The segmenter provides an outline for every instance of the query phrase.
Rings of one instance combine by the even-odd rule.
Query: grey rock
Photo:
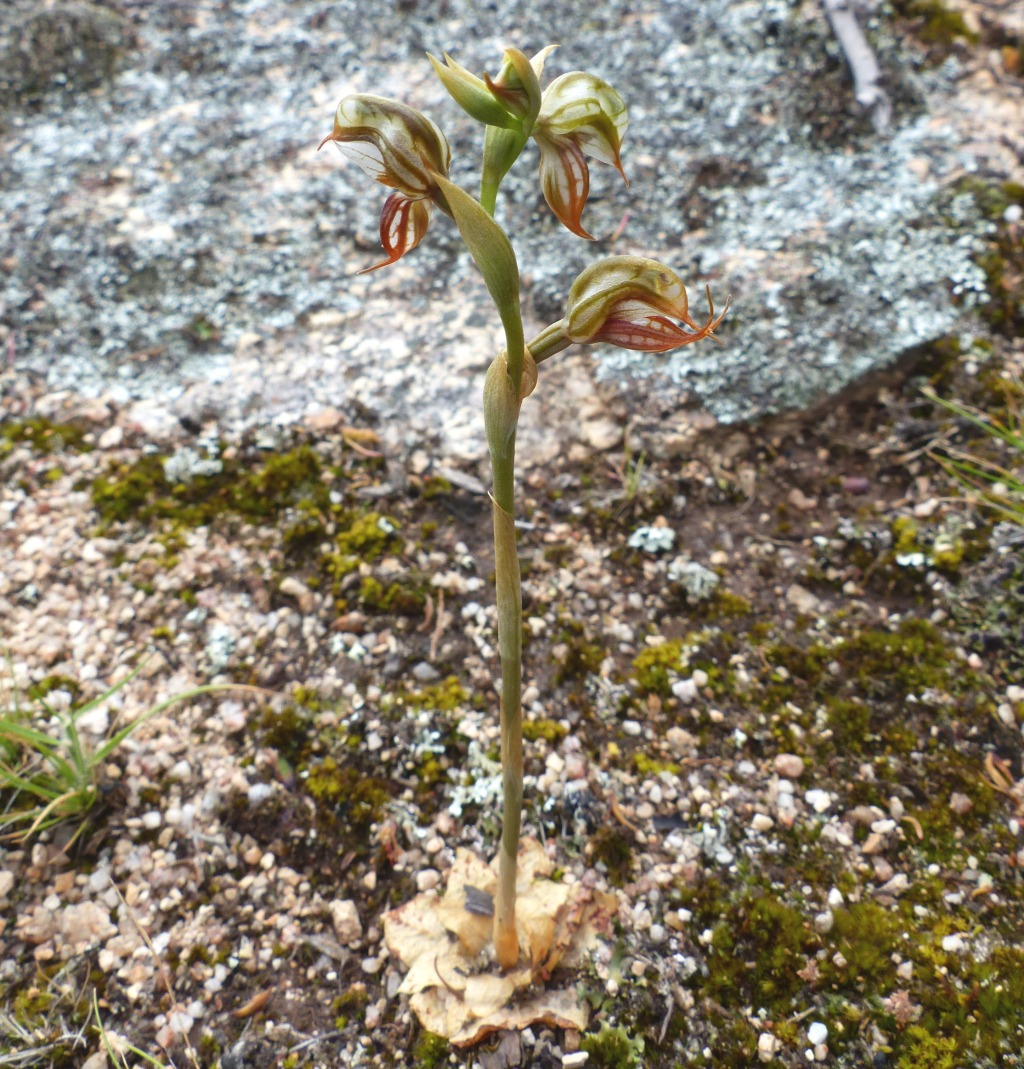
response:
[[[85,90],[110,81],[133,43],[133,34],[129,22],[109,6],[101,3],[69,2],[46,3],[21,0],[5,0],[4,15],[0,30],[0,108],[11,108],[36,103],[53,91],[68,92]]]
[[[596,349],[579,367],[595,370],[612,411],[638,414],[631,427],[643,441],[676,433],[686,407],[727,423],[807,405],[921,344],[954,331],[983,295],[983,276],[973,261],[985,228],[969,199],[944,188],[974,164],[953,121],[956,64],[921,71],[881,16],[869,27],[895,103],[893,130],[881,139],[852,111],[848,73],[824,19],[813,5],[694,0],[635,6],[614,0],[586,12],[547,0],[509,10],[499,33],[487,31],[472,0],[418,6],[396,18],[390,5],[264,0],[238,5],[199,0],[191,4],[136,5],[130,30],[141,47],[123,50],[113,29],[100,31],[99,62],[72,64],[75,77],[129,63],[106,94],[66,93],[47,110],[20,115],[0,159],[0,241],[2,326],[14,333],[16,365],[87,396],[118,392],[126,409],[216,419],[225,432],[260,423],[296,424],[325,407],[348,413],[363,405],[394,431],[392,448],[435,439],[439,454],[476,459],[485,449],[478,398],[484,371],[501,341],[483,284],[448,220],[436,217],[422,245],[397,266],[356,279],[379,254],[377,229],[385,192],[334,155],[313,153],[343,92],[363,90],[407,99],[441,122],[453,144],[455,180],[471,186],[479,160],[479,130],[432,77],[421,52],[451,50],[469,69],[495,72],[503,43],[576,42],[586,17],[586,46],[567,46],[548,60],[549,75],[587,66],[622,90],[632,113],[624,151],[629,190],[611,169],[595,165],[584,224],[604,240],[630,215],[615,245],[575,241],[550,215],[540,199],[532,145],[504,184],[497,214],[514,238],[525,278],[529,334],[560,316],[571,279],[604,252],[636,252],[666,261],[691,285],[692,314],[703,315],[702,283],[709,281],[719,306],[730,291],[735,302],[716,345],[697,345],[665,357]],[[550,441],[552,427],[574,416],[543,383],[524,408],[523,453]],[[59,3],[38,12],[88,13],[104,28],[119,18],[97,4]],[[23,54],[9,32],[0,48]],[[529,417],[549,404],[559,418]]]
[[[432,683],[437,681],[441,678],[441,674],[432,665],[424,661],[420,661],[412,668],[411,673],[418,682],[425,683]]]

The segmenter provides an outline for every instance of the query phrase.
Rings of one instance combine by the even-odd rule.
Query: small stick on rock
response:
[[[881,84],[881,70],[849,4],[848,0],[821,0],[827,17],[845,56],[853,77],[855,98],[860,105],[871,112],[871,121],[877,133],[885,132],[890,122],[892,113],[891,101]]]

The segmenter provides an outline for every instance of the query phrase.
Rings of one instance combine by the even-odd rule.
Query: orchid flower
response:
[[[565,318],[544,331],[528,345],[529,350],[537,363],[574,343],[591,344],[603,342],[634,350],[659,353],[682,347],[707,337],[715,338],[714,332],[727,314],[729,302],[717,317],[708,287],[709,315],[703,324],[696,323],[689,314],[687,294],[683,283],[673,271],[657,261],[635,256],[612,256],[584,270],[571,285]]]
[[[445,53],[443,63],[428,54],[436,72],[453,99],[474,118],[488,127],[484,162],[483,201],[491,212],[496,188],[532,133],[540,150],[540,175],[544,197],[558,219],[574,234],[593,240],[582,226],[581,217],[589,192],[588,156],[616,167],[628,185],[620,160],[621,143],[628,123],[626,105],[614,88],[596,76],[578,70],[558,77],[541,93],[539,83],[547,57],[556,46],[547,46],[530,59],[517,49],[507,49],[498,77],[477,77]]]
[[[571,231],[579,236],[594,240],[582,227],[581,217],[589,192],[589,171],[585,155],[615,167],[629,186],[620,159],[621,143],[628,124],[627,106],[615,89],[598,77],[584,72],[574,71],[556,78],[544,92],[533,134],[540,150],[540,176],[545,199],[557,218]]]
[[[451,157],[449,144],[440,129],[422,113],[390,99],[362,94],[344,97],[336,110],[333,130],[319,145],[334,141],[343,153],[377,181],[394,190],[385,202],[381,217],[380,239],[388,258],[358,273],[366,273],[394,263],[420,243],[428,228],[431,202],[447,213],[448,207],[437,183],[437,177],[447,178]]]

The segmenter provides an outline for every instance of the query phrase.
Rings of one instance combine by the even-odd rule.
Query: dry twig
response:
[[[870,112],[873,126],[878,133],[884,132],[890,123],[892,112],[891,102],[881,83],[881,71],[875,56],[868,43],[847,0],[822,0],[828,20],[845,56],[853,78],[855,99],[860,106]]]

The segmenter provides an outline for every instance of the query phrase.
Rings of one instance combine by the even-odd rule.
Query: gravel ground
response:
[[[137,668],[137,677],[77,720],[88,750],[194,685],[235,685],[156,713],[98,765],[91,812],[23,840],[0,839],[0,1065],[103,1066],[105,1046],[179,1066],[533,1066],[824,1065],[902,1069],[1021,1065],[1024,976],[1024,605],[1020,523],[996,522],[930,456],[959,447],[1009,466],[1020,462],[920,395],[922,384],[1004,415],[1022,376],[1018,194],[998,183],[1019,173],[1019,70],[1010,61],[1012,8],[963,5],[981,40],[924,43],[925,24],[878,8],[870,29],[895,71],[899,122],[884,146],[842,109],[801,108],[796,86],[846,87],[816,6],[606,5],[589,26],[614,82],[637,81],[631,193],[596,183],[592,213],[608,233],[635,207],[617,251],[674,250],[676,264],[734,287],[733,332],[716,364],[621,365],[573,353],[550,363],[524,413],[522,483],[527,829],[548,851],[558,879],[615,896],[614,929],[583,965],[556,977],[588,1006],[586,1030],[534,1026],[455,1051],[418,1025],[382,936],[383,912],[442,885],[460,847],[491,856],[499,827],[492,562],[476,383],[496,342],[469,266],[440,226],[411,260],[338,293],[338,282],[375,253],[377,202],[331,159],[306,158],[343,84],[445,105],[419,60],[424,44],[483,68],[501,43],[477,32],[473,5],[399,5],[386,34],[349,5],[138,5],[73,5],[98,35],[100,62],[68,67],[68,84],[11,90],[22,54],[3,41],[3,335],[10,359],[0,373],[0,615],[7,660],[0,705],[44,733]],[[810,352],[834,390],[872,366],[897,364],[816,411],[734,427],[721,424],[797,397]],[[545,229],[529,251],[531,315],[549,318],[568,266]],[[511,10],[517,38],[583,52],[584,34],[568,9]],[[707,166],[734,152],[758,173],[703,171],[659,217],[656,204],[690,164],[695,141]],[[852,207],[819,233],[819,199],[832,182]],[[747,99],[733,139],[725,93],[707,100],[709,81]],[[531,204],[526,173],[510,182],[510,223]],[[656,102],[684,134],[685,150],[649,118]],[[26,800],[4,791],[0,811],[13,815]],[[950,186],[973,172],[984,187]]]
[[[485,1066],[745,1064],[924,1065],[956,1050],[980,1065],[1013,1065],[1020,1044],[1022,810],[1019,527],[994,527],[964,508],[913,436],[960,434],[909,385],[852,407],[839,407],[813,431],[766,427],[710,443],[685,464],[650,462],[633,479],[615,455],[526,468],[524,517],[528,831],[547,845],[561,876],[616,895],[615,936],[572,976],[592,1010],[587,1033],[532,1028],[453,1055],[454,1063]],[[494,691],[496,660],[485,499],[473,482],[426,453],[380,458],[367,428],[306,429],[298,439],[224,441],[204,434],[156,444],[94,402],[28,394],[11,374],[2,381],[6,403],[55,421],[7,422],[0,515],[0,603],[11,666],[1,685],[52,732],[52,712],[79,705],[146,659],[140,675],[80,726],[95,740],[195,682],[235,682],[264,689],[196,699],[151,720],[103,764],[97,806],[73,843],[74,822],[0,852],[0,1047],[11,1064],[103,1065],[90,997],[109,1035],[176,1065],[340,1064],[363,1065],[448,1064],[448,1048],[422,1033],[397,989],[403,972],[382,945],[381,912],[439,884],[461,846],[489,855],[497,835]],[[966,393],[980,373],[962,359],[953,370]],[[258,518],[243,493],[262,488]]]

